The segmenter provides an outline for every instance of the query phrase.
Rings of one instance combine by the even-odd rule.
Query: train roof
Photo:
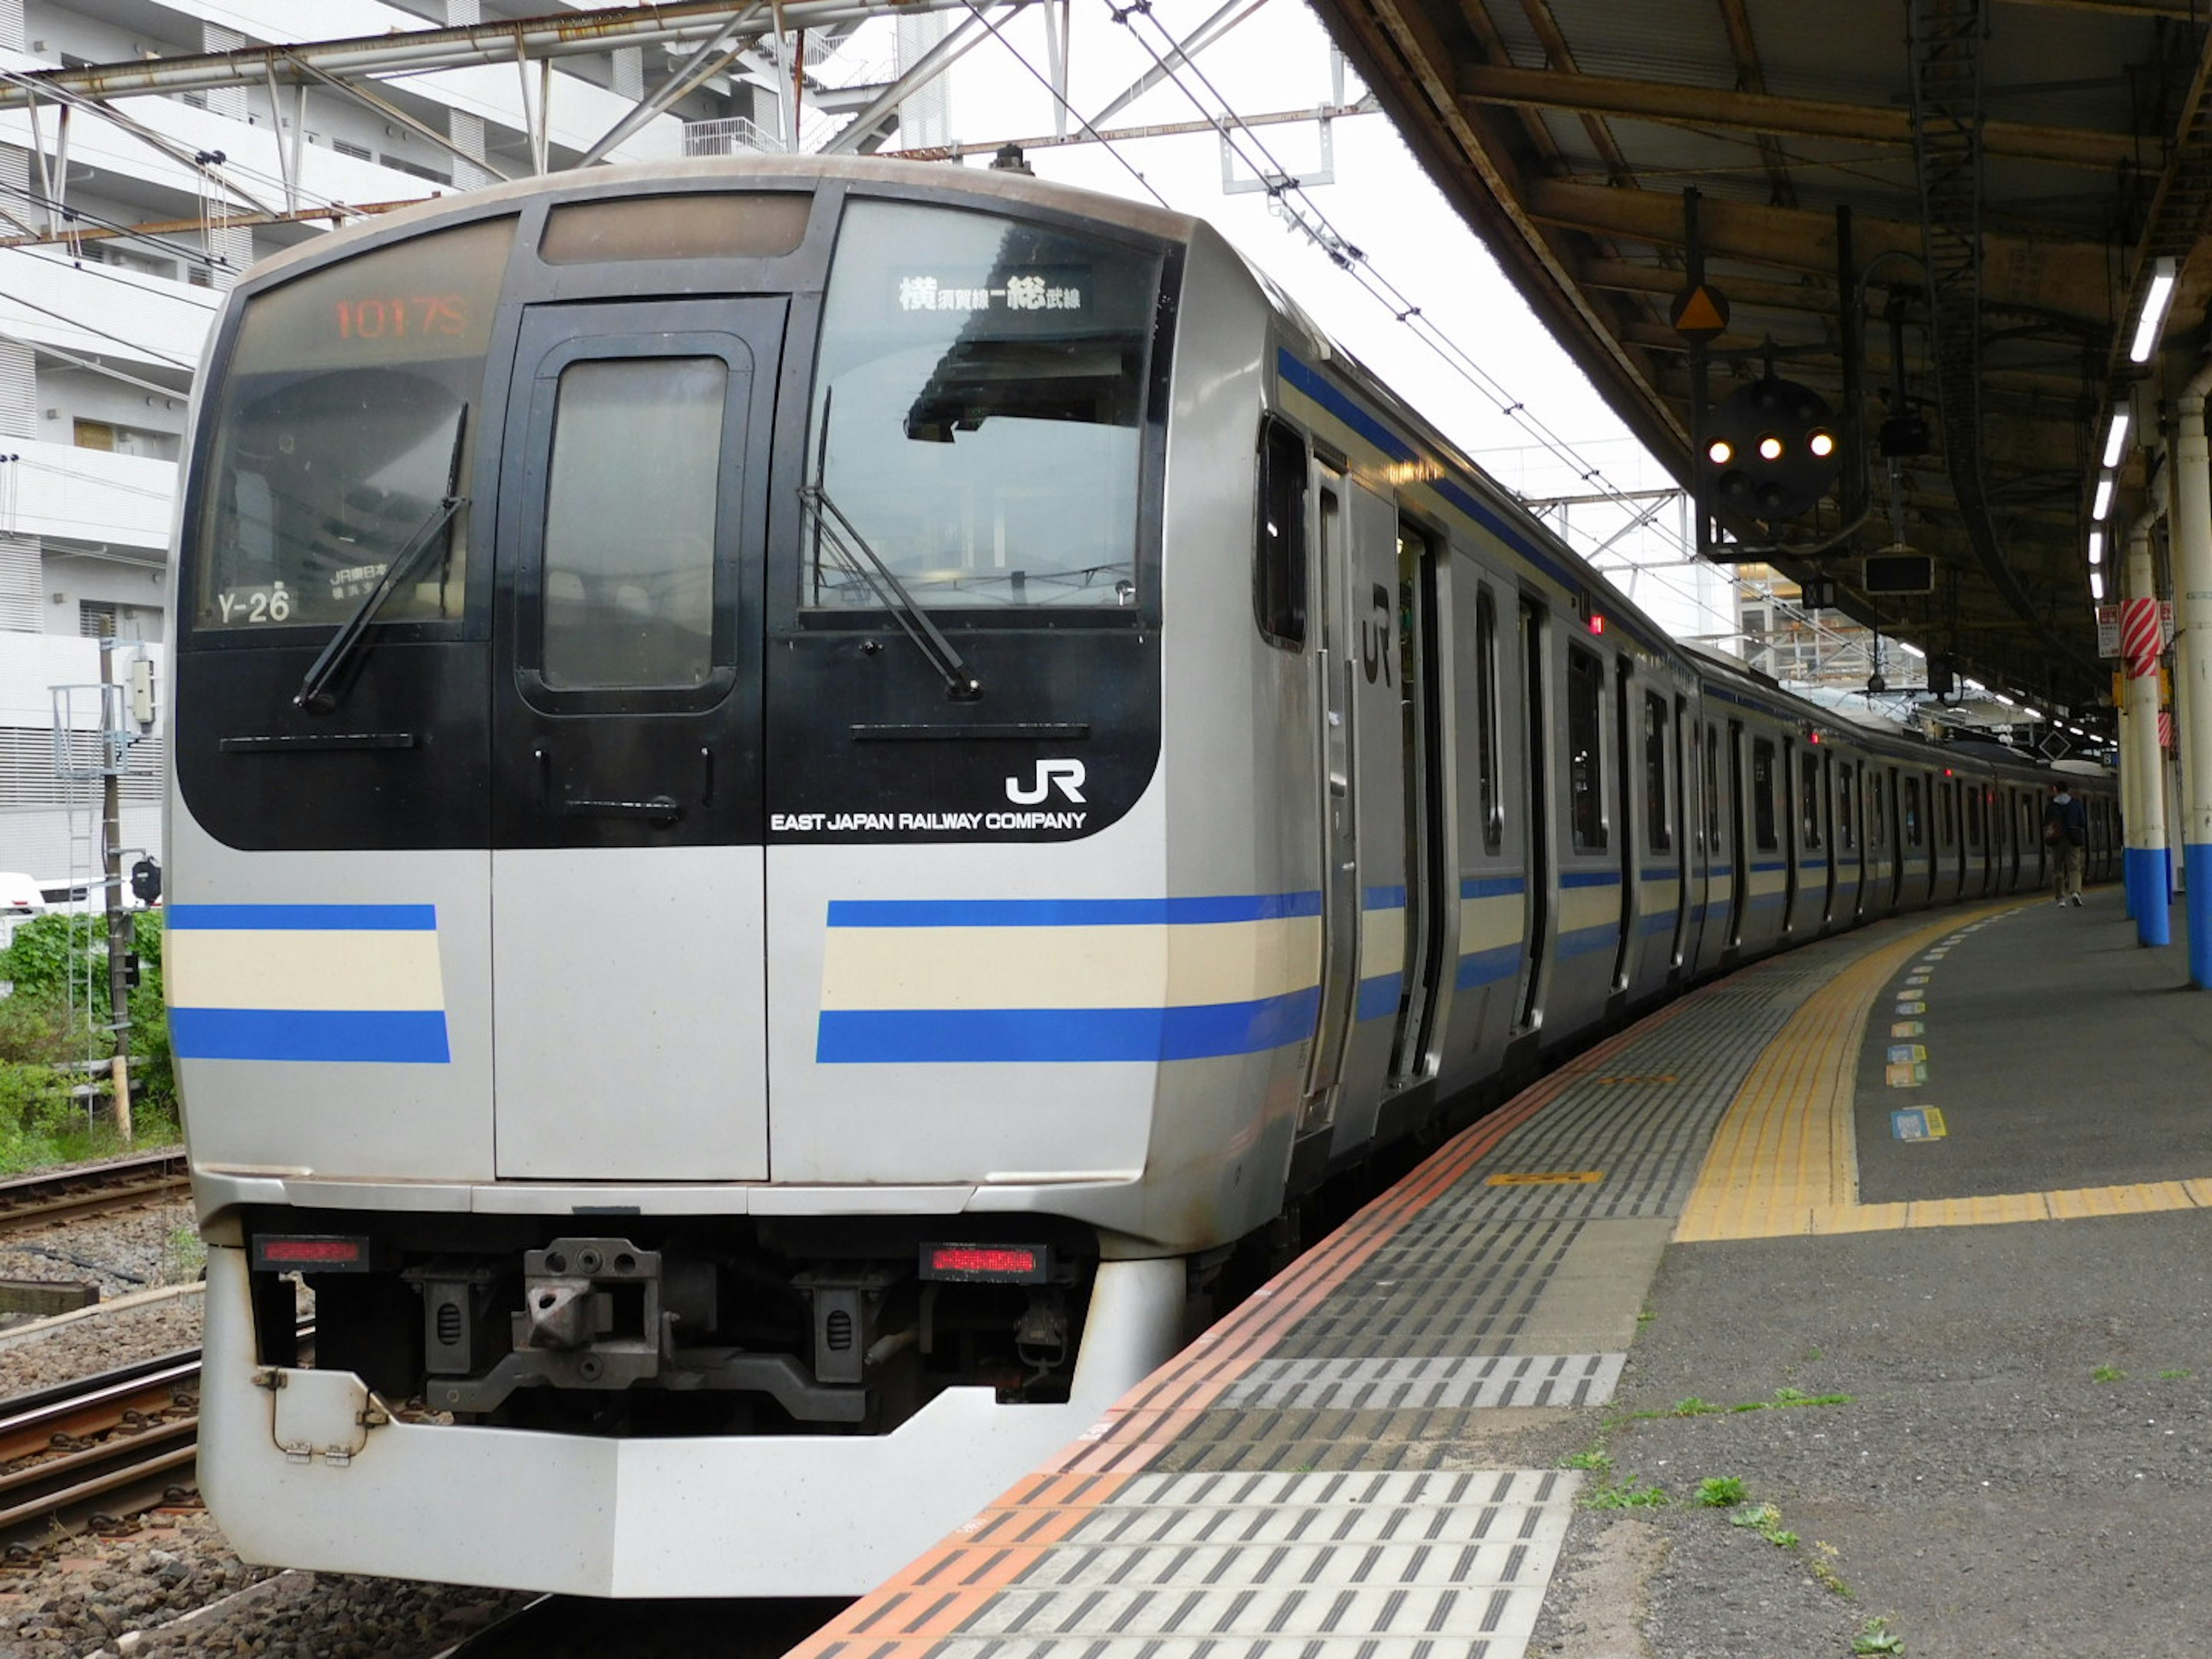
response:
[[[691,189],[718,185],[732,188],[830,179],[941,191],[951,197],[1055,210],[1182,244],[1190,241],[1204,221],[1166,209],[1009,171],[897,159],[864,157],[759,156],[709,157],[607,166],[534,177],[445,196],[362,221],[263,260],[249,274],[258,279],[295,264],[328,258],[336,247],[390,235],[400,228],[423,229],[439,223],[494,216],[504,205],[544,198],[585,199],[611,195],[647,195],[663,188]]]

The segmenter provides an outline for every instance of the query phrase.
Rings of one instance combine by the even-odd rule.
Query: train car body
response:
[[[167,983],[210,1275],[201,1483],[234,1546],[252,1560],[611,1595],[843,1594],[863,1589],[984,1502],[1178,1346],[1190,1285],[1302,1194],[1403,1137],[1456,1121],[1552,1055],[1735,962],[1880,915],[2040,882],[2039,780],[2029,768],[1857,732],[1730,665],[1676,648],[1194,221],[1000,173],[817,160],[599,170],[463,196],[336,234],[259,267],[231,297],[204,374],[178,535]],[[2095,875],[2118,856],[2108,793],[2093,785]],[[312,1362],[293,1331],[294,1276],[316,1292]]]

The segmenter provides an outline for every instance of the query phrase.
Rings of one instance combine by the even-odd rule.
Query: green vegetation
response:
[[[1853,1640],[1852,1653],[1856,1656],[1902,1654],[1905,1651],[1902,1638],[1890,1632],[1887,1620],[1882,1617],[1867,1620]]]
[[[1588,1507],[1603,1510],[1651,1508],[1663,1507],[1672,1500],[1657,1483],[1649,1483],[1641,1486],[1608,1486],[1597,1488],[1583,1500]]]
[[[1722,1410],[1720,1407],[1696,1396],[1690,1396],[1676,1403],[1673,1409],[1673,1414],[1678,1417],[1686,1417],[1717,1413]]]
[[[77,1063],[105,1056],[112,1048],[105,1008],[106,926],[103,917],[55,915],[32,919],[17,927],[12,943],[0,953],[0,979],[12,982],[13,993],[0,999],[0,1173],[13,1173],[113,1153],[117,1139],[106,1121],[105,1092],[89,1107],[71,1091],[88,1077]],[[133,912],[134,947],[140,962],[140,983],[129,994],[134,1055],[131,1073],[135,1139],[143,1146],[174,1141],[179,1136],[174,1079],[161,988],[161,916],[158,911]],[[92,1011],[86,1007],[86,984],[92,987]]]
[[[1744,1483],[1740,1477],[1709,1477],[1699,1482],[1698,1501],[1701,1505],[1717,1508],[1735,1506],[1743,1503],[1746,1496]]]
[[[2100,1365],[2092,1371],[2093,1380],[2099,1382],[2115,1382],[2124,1381],[2127,1374],[2124,1370],[2112,1365]]]
[[[2160,1380],[2190,1380],[2193,1374],[2190,1370],[2175,1368],[2162,1370],[2157,1374]]]

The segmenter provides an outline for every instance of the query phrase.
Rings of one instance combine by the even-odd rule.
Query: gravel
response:
[[[195,1507],[157,1510],[124,1538],[55,1540],[30,1563],[0,1565],[0,1655],[9,1659],[81,1659],[86,1656],[199,1656],[205,1659],[414,1659],[441,1650],[531,1598],[519,1594],[340,1575],[276,1571],[240,1563],[206,1512]],[[0,1236],[0,1278],[98,1284],[104,1303],[125,1302],[60,1322],[0,1326],[0,1400],[143,1359],[199,1346],[202,1308],[197,1282],[202,1261],[188,1202],[182,1201]]]

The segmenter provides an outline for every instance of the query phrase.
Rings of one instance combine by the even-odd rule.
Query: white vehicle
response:
[[[14,917],[43,915],[46,907],[40,884],[28,874],[0,871],[0,915]]]

